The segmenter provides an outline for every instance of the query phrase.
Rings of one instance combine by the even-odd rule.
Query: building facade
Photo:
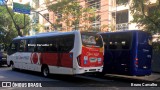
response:
[[[130,9],[130,5],[132,4],[132,0],[123,0],[123,5],[120,1],[119,3],[119,0],[109,0],[109,6],[110,4],[109,9],[110,13],[109,16],[110,14],[109,19],[111,20],[110,25],[113,27],[110,29],[118,31],[121,30],[132,30],[143,29],[143,27],[138,27],[137,23],[133,23],[132,20],[133,22],[133,16]],[[154,9],[154,5],[155,7],[158,0],[146,0],[144,1],[145,5],[145,9],[146,13],[150,14],[149,13]]]
[[[82,7],[85,7],[86,5],[90,7],[94,7],[96,9],[95,14],[96,12],[96,16],[93,22],[89,23],[93,28],[97,28],[100,31],[108,31],[108,27],[110,21],[109,19],[109,15],[108,10],[109,12],[108,4],[108,0],[80,0],[78,1]],[[54,12],[47,10],[46,4],[46,0],[37,0],[32,0],[31,4],[34,9],[35,7],[35,11],[39,12],[41,14],[37,14],[33,12],[32,15],[33,18],[31,19],[35,19],[35,17],[38,17],[38,21],[36,20],[33,21],[37,21],[41,26],[39,33],[40,32],[48,32],[56,30],[52,27],[51,28],[51,23],[53,23],[54,24],[58,16],[60,18],[61,16]],[[69,27],[69,30],[66,30],[66,28],[68,28],[63,22],[62,25],[59,26],[62,27],[57,29],[60,31],[71,31],[75,28]],[[57,3],[57,1],[55,0],[47,0],[48,1],[51,3]],[[32,34],[34,32],[33,30]],[[49,19],[49,23],[48,21]],[[82,23],[81,25],[83,25]]]
[[[109,0],[110,5],[111,5],[109,10],[111,11],[110,13],[110,17],[111,21],[110,23],[112,27],[111,29],[118,31],[121,30],[132,30],[139,29],[136,24],[137,23],[131,23],[131,22],[133,19],[133,17],[130,11],[129,7],[131,0],[124,0],[126,4],[122,4],[117,1],[119,0]]]
[[[92,22],[88,23],[94,28],[98,29],[98,31],[105,32],[110,31],[129,30],[133,30],[140,29],[142,28],[138,27],[136,23],[132,23],[133,17],[131,13],[130,7],[129,5],[131,4],[132,0],[122,0],[127,4],[123,4],[117,1],[120,1],[118,0],[78,0],[78,1],[82,7],[93,7],[96,9],[95,14],[96,12],[96,16],[95,18]],[[32,21],[30,35],[33,35],[40,32],[46,32],[55,31],[55,28],[52,27],[51,24],[55,24],[57,18],[61,18],[62,16],[62,15],[48,10],[47,7],[48,4],[46,3],[52,4],[57,3],[57,0],[9,0],[8,4],[11,5],[11,2],[19,2],[23,4],[29,2],[33,10],[32,11],[30,15]],[[56,30],[60,31],[71,31],[75,29],[71,27],[69,28],[71,29],[67,30],[65,29],[69,27],[63,23],[59,26],[61,27]],[[146,9],[150,10],[152,6],[153,7],[157,0],[146,0],[150,2],[150,4]],[[34,27],[38,24],[39,25],[39,29],[38,31],[36,26],[36,28]],[[80,26],[83,26],[83,23],[80,23]],[[81,30],[80,28],[79,30]]]

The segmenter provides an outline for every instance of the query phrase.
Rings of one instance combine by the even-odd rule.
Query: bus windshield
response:
[[[97,34],[93,35],[86,34],[82,34],[82,44],[85,46],[89,46],[102,47],[103,45],[102,39],[101,36]]]

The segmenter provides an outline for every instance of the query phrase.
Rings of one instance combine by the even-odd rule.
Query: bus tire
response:
[[[48,66],[42,66],[42,71],[41,71],[43,76],[46,77],[50,76],[49,75],[49,70]]]
[[[15,67],[13,61],[11,61],[10,63],[10,67],[11,65],[13,72],[15,69]]]
[[[11,65],[11,63],[7,64],[8,67],[12,66]]]

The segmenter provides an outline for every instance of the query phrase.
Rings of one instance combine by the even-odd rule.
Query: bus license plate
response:
[[[90,60],[90,62],[96,62],[97,60],[97,58],[95,58],[91,57]]]

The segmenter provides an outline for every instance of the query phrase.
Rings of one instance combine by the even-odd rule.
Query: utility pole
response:
[[[57,30],[57,27],[51,22],[49,22],[51,21],[47,19],[44,15],[39,12],[41,11],[31,11],[37,13],[40,15],[47,21],[51,24],[52,28],[54,28],[54,30]]]

